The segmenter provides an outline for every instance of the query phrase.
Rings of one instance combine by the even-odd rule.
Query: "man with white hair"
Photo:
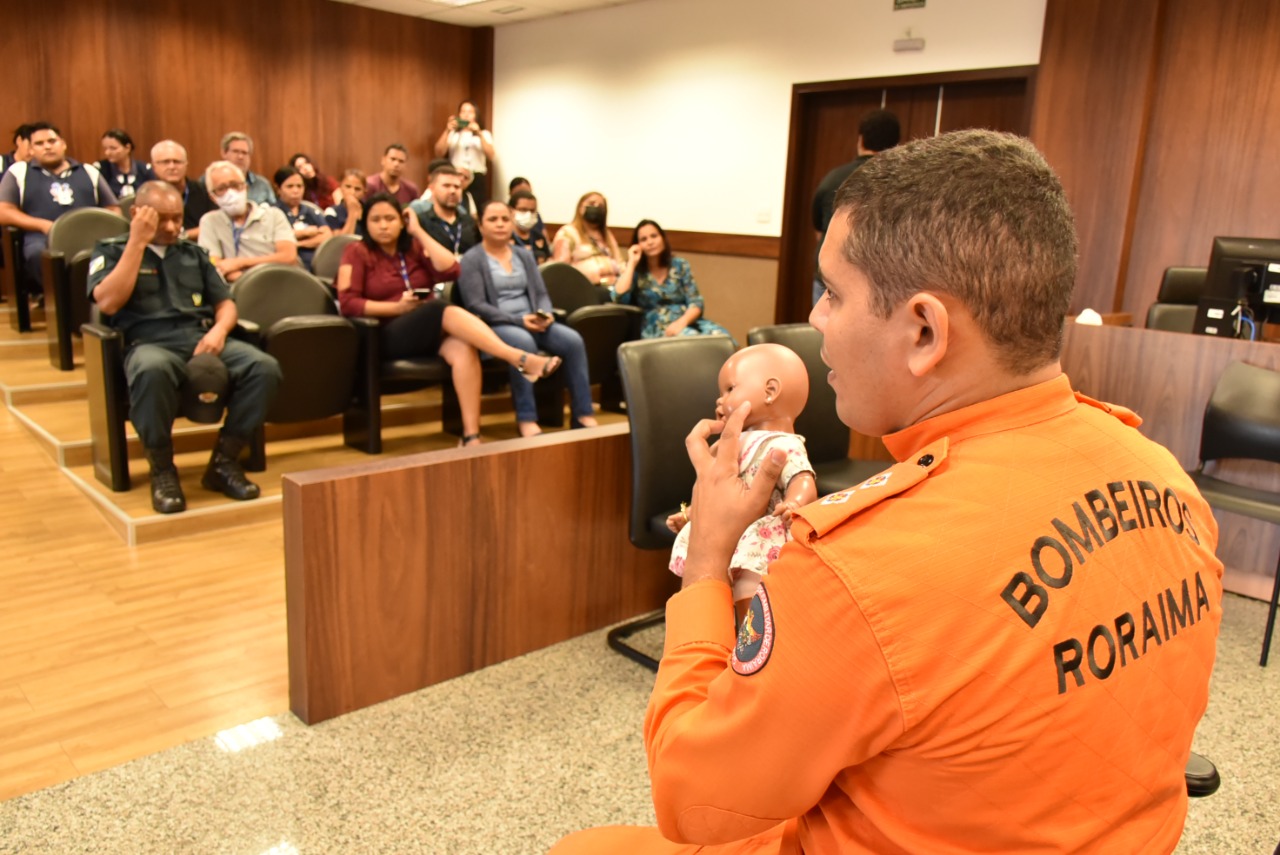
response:
[[[157,178],[170,184],[182,195],[184,208],[183,223],[183,235],[187,240],[197,241],[199,236],[199,223],[204,214],[218,210],[201,181],[187,179],[188,156],[185,147],[173,140],[164,140],[155,144],[151,150],[151,163]]]
[[[239,167],[227,161],[216,161],[206,169],[205,185],[218,209],[204,215],[199,224],[199,245],[209,253],[210,259],[228,282],[233,282],[253,267],[270,263],[295,264],[298,258],[296,237],[283,212],[269,204],[254,203],[248,199],[246,176]]]

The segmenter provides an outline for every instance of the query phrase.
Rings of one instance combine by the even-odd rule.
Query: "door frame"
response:
[[[1029,130],[1035,93],[1036,66],[1004,67],[908,75],[793,84],[792,91],[782,226],[779,249],[775,313],[775,324],[807,321],[812,302],[812,282],[796,273],[811,266],[799,235],[805,230],[812,230],[808,214],[815,187],[798,187],[802,158],[806,155],[804,133],[805,121],[818,98],[829,94],[901,87],[1009,80],[1024,80],[1027,87],[1024,124]]]

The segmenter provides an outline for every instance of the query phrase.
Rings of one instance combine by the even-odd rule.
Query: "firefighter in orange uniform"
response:
[[[1171,454],[1139,434],[1137,415],[1074,394],[1057,360],[1076,267],[1072,217],[1057,178],[1027,141],[987,131],[964,131],[916,142],[880,154],[844,183],[819,261],[828,292],[813,310],[842,421],[861,432],[882,437],[897,463],[863,484],[821,499],[797,512],[791,543],[772,566],[736,633],[726,568],[739,534],[761,514],[772,479],[767,470],[744,490],[733,465],[744,413],[696,426],[687,444],[698,475],[695,516],[682,590],[668,602],[665,652],[646,716],[645,735],[658,829],[607,828],[573,834],[554,853],[816,853],[1173,852],[1187,814],[1184,772],[1194,730],[1205,708],[1221,615],[1221,573],[1213,515]]]

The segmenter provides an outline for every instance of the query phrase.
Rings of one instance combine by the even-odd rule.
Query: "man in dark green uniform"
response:
[[[247,479],[238,461],[240,452],[264,418],[282,376],[277,361],[249,344],[228,338],[238,319],[228,288],[202,249],[179,237],[183,220],[183,199],[173,187],[165,182],[151,181],[137,192],[129,235],[99,242],[91,259],[88,282],[89,296],[108,317],[105,321],[124,334],[126,343],[125,368],[130,398],[130,417],[144,445],[151,470],[152,505],[160,513],[178,513],[187,506],[173,461],[171,429],[180,406],[187,361],[197,354],[217,355],[225,365],[232,383],[226,418],[201,484],[237,500],[255,499],[261,490]]]

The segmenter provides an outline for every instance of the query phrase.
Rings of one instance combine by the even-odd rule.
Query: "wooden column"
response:
[[[679,586],[667,569],[667,552],[635,550],[627,538],[630,480],[629,430],[621,424],[463,450],[436,452],[284,477],[290,707],[304,722],[315,723],[535,650],[656,608]],[[600,657],[614,655],[601,644]]]

